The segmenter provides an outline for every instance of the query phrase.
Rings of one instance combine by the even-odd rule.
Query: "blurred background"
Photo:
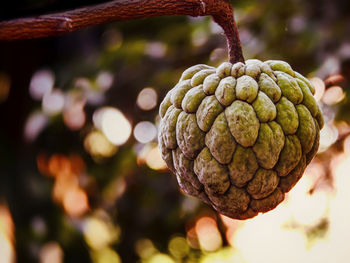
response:
[[[270,59],[281,59],[289,62],[295,70],[307,76],[315,86],[317,100],[325,115],[325,126],[321,132],[321,142],[319,153],[307,169],[302,179],[275,210],[246,221],[233,220],[218,214],[205,204],[180,192],[174,176],[170,174],[161,158],[157,147],[158,107],[166,92],[175,85],[184,69],[198,63],[206,63],[215,67],[227,59],[226,41],[221,30],[210,18],[168,17],[119,22],[86,29],[63,36],[43,39],[0,43],[0,263],[27,262],[55,263],[66,262],[140,262],[159,263],[192,262],[235,262],[239,263],[278,262],[333,262],[342,263],[349,262],[350,254],[350,190],[350,2],[346,0],[285,0],[234,0],[233,4],[239,28],[245,58]],[[7,2],[0,10],[0,20],[67,9],[100,2],[95,0],[19,0]]]

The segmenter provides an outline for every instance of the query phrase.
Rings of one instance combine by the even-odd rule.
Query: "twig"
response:
[[[64,12],[25,18],[21,18],[0,22],[0,40],[14,40],[40,38],[54,36],[64,34],[90,26],[97,25],[114,21],[118,21],[160,16],[186,15],[195,17],[209,15],[213,17],[214,21],[222,27],[227,38],[229,54],[229,59],[231,63],[240,62],[244,62],[238,31],[233,15],[233,9],[227,0],[116,0],[107,3],[86,7]]]

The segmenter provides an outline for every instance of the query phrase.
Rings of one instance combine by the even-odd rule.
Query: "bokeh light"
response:
[[[53,242],[46,243],[40,250],[40,263],[62,263],[64,258],[64,254],[62,249],[60,245],[56,242],[52,241]]]
[[[175,262],[169,255],[161,253],[157,253],[153,255],[148,259],[148,263],[175,263]]]
[[[104,71],[99,73],[96,79],[96,83],[101,90],[103,91],[107,91],[112,85],[114,80],[114,76],[109,72],[106,72]]]
[[[97,217],[90,217],[86,219],[84,223],[83,230],[85,240],[90,247],[96,250],[98,250],[107,247],[117,239],[117,233],[113,226],[109,223]]]
[[[51,92],[53,88],[55,80],[55,76],[53,72],[51,70],[47,69],[43,69],[35,72],[32,77],[30,83],[29,88],[29,92],[32,98],[37,100],[41,100],[44,96],[46,94]]]
[[[315,92],[314,96],[316,100],[316,101],[320,101],[324,94],[325,90],[325,84],[322,79],[321,79],[317,77],[314,77],[310,79],[310,81],[313,85],[315,88]]]
[[[37,111],[33,111],[27,119],[24,126],[24,136],[26,140],[26,141],[31,142],[35,140],[40,133],[48,124],[48,118],[43,112]]]
[[[190,249],[190,248],[185,238],[180,236],[175,236],[170,240],[168,245],[168,249],[170,253],[173,257],[178,259],[180,260],[186,256],[189,253]]]
[[[332,259],[335,262],[347,262],[350,256],[350,252],[348,248],[348,245],[350,241],[350,226],[348,222],[350,221],[350,213],[347,208],[348,202],[350,198],[350,194],[349,190],[350,180],[349,174],[350,168],[350,155],[342,155],[334,165],[334,186],[337,191],[335,196],[331,199],[331,203],[329,217],[329,232],[326,241],[330,242],[327,244],[328,250],[322,251],[322,255],[329,261],[324,260],[324,262],[330,262]]]
[[[87,78],[83,77],[79,77],[75,79],[74,84],[74,88],[75,86],[77,92],[83,92],[83,96],[86,101],[86,103],[92,105],[96,106],[102,104],[105,100],[105,94],[104,94],[110,87],[113,83],[114,78],[110,73],[106,72],[102,72],[97,76],[96,80],[91,80]]]
[[[192,227],[188,229],[186,235],[186,240],[189,246],[194,249],[199,249],[200,247],[197,234],[195,227]]]
[[[137,100],[136,102],[139,108],[146,111],[153,109],[155,106],[156,108],[158,96],[156,92],[153,88],[143,88],[138,95]]]
[[[52,197],[55,202],[62,205],[67,215],[74,217],[80,217],[90,210],[87,193],[80,185],[80,180],[85,178],[84,172],[85,168],[85,164],[80,155],[72,153],[68,156],[61,154],[53,154],[49,159],[45,154],[41,153],[37,156],[37,163],[39,171],[46,175],[51,176],[55,179],[52,191]]]
[[[9,263],[14,263],[15,261],[14,241],[14,225],[13,223],[11,214],[7,206],[3,205],[0,205],[0,262]]]
[[[53,154],[50,158],[48,164],[48,170],[50,174],[54,177],[62,175],[67,175],[71,173],[71,164],[69,160],[65,155],[61,154]]]
[[[326,123],[323,128],[320,132],[320,141],[319,152],[323,152],[326,150],[337,140],[338,136],[338,129],[332,124],[330,124]]]
[[[42,104],[42,106],[43,112],[49,115],[54,115],[60,113],[63,109],[65,101],[64,95],[62,91],[58,89],[56,89],[49,92],[45,93],[43,97]]]
[[[94,263],[120,263],[122,262],[117,252],[116,252],[112,249],[108,247],[105,247],[105,248],[97,250],[94,250],[92,253],[92,258]]]
[[[333,86],[329,88],[325,90],[325,92],[322,99],[323,102],[328,105],[334,105],[338,103],[344,99],[345,95],[344,91],[343,90],[340,86]]]
[[[166,47],[163,42],[148,42],[146,45],[145,50],[145,54],[149,55],[150,57],[159,58],[163,57],[166,53],[167,48]]]
[[[136,241],[135,246],[135,251],[139,256],[141,259],[145,259],[149,258],[154,254],[158,251],[157,250],[154,245],[150,239],[140,239]]]
[[[53,198],[57,203],[61,203],[64,199],[66,195],[70,190],[79,186],[79,182],[78,178],[74,175],[73,175],[69,173],[67,174],[60,174],[56,179],[54,183],[52,194]]]
[[[310,175],[306,173],[300,180],[296,186],[292,189],[289,196],[290,206],[291,211],[293,219],[299,224],[309,226],[315,225],[319,223],[326,215],[329,204],[325,191],[316,191],[311,194],[310,191],[313,181],[310,177]]]
[[[263,258],[264,262],[275,263],[281,262],[282,257],[284,262],[305,262],[305,250],[306,240],[303,234],[294,230],[281,229],[279,225],[274,224],[274,222],[268,222],[264,220],[254,220],[238,230],[234,238],[234,247],[238,249],[242,254],[243,258],[250,263],[260,263]]]
[[[103,158],[107,158],[112,156],[117,152],[118,148],[109,141],[102,132],[95,130],[96,131],[91,131],[85,138],[84,142],[84,146],[87,152],[92,156],[98,159]]]
[[[138,123],[137,123],[135,127],[134,128],[134,135],[135,139],[141,143],[147,143],[153,140],[157,135],[157,130],[154,124],[148,121],[143,121]]]
[[[131,126],[129,122],[125,117],[119,110],[115,109],[109,109],[107,110],[106,110],[103,116],[102,123],[102,130],[105,135],[110,142],[116,145],[121,145],[125,143],[128,139],[131,133]]]
[[[63,119],[66,126],[72,130],[77,130],[81,129],[84,125],[86,120],[86,116],[84,111],[85,101],[81,101],[75,100],[70,103],[71,104],[66,106],[63,112]]]
[[[163,170],[167,168],[166,164],[162,158],[161,153],[157,144],[153,143],[150,144],[145,146],[142,151],[141,151],[138,159],[139,163],[145,162],[149,168],[153,169],[154,170]]]
[[[77,188],[72,188],[68,190],[65,194],[63,198],[63,206],[69,216],[78,217],[84,214],[89,210],[89,206],[88,199],[86,192],[84,191],[80,188],[76,187]]]
[[[229,247],[225,247],[225,248],[218,250],[220,251],[204,254],[201,256],[200,263],[247,263],[241,257],[238,253],[238,251],[233,249]]]
[[[78,175],[82,174],[85,170],[86,166],[84,161],[82,157],[78,154],[76,153],[72,153],[68,156],[70,164],[70,168],[72,172],[73,173],[77,175]]]
[[[115,108],[111,107],[103,107],[94,112],[93,116],[93,120],[96,128],[100,129],[109,141],[113,144],[118,146],[123,144],[129,139],[132,130],[130,122],[126,119],[123,113],[119,110]]]
[[[201,217],[196,223],[195,229],[197,234],[200,246],[204,251],[214,251],[218,249],[222,246],[222,239],[215,220],[213,218],[209,217]]]

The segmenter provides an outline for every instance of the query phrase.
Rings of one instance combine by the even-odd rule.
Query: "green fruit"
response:
[[[226,62],[216,68],[205,65],[198,65],[191,67],[184,72],[179,82],[166,96],[160,106],[160,114],[159,145],[163,158],[171,171],[175,173],[179,184],[185,193],[199,198],[212,206],[219,212],[232,218],[243,219],[254,217],[260,212],[266,212],[274,208],[283,200],[285,195],[299,180],[308,164],[316,154],[319,142],[319,132],[323,125],[322,114],[313,96],[315,89],[306,78],[294,71],[287,62],[272,60],[264,62],[255,59],[233,64]]]

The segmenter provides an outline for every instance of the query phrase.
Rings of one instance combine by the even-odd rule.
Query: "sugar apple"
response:
[[[284,195],[294,186],[301,177],[307,165],[317,152],[320,137],[319,132],[323,125],[322,113],[313,96],[315,89],[307,79],[293,70],[289,64],[283,61],[271,60],[263,62],[255,59],[233,64],[225,62],[217,68],[202,64],[191,67],[184,71],[178,84],[168,92],[160,106],[159,146],[162,156],[169,168],[175,175],[180,186],[185,193],[199,198],[221,213],[232,218],[241,219],[252,218],[260,212],[266,212],[274,208],[284,199]]]

